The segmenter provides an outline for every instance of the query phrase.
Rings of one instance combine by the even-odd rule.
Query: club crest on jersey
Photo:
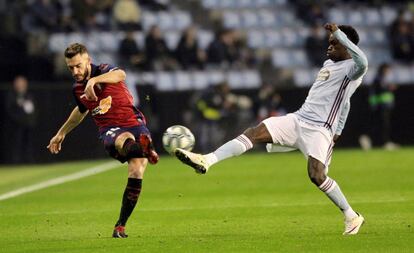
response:
[[[325,81],[329,79],[330,75],[330,71],[328,69],[324,68],[322,68],[319,72],[317,76],[317,79],[315,80],[320,81]]]
[[[112,98],[113,97],[109,96],[105,98],[101,100],[100,99],[99,105],[100,106],[98,106],[92,110],[92,116],[94,116],[98,114],[102,115],[103,114],[107,113],[111,107],[112,102]]]

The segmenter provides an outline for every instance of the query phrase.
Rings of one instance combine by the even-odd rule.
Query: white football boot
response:
[[[345,230],[343,234],[344,235],[352,235],[357,234],[360,228],[363,224],[364,222],[364,218],[361,214],[357,213],[358,215],[358,216],[354,218],[349,220],[345,219]]]
[[[174,152],[176,157],[182,162],[194,168],[195,172],[201,174],[205,174],[208,170],[210,166],[206,161],[206,160],[203,155],[195,153],[178,148],[177,148],[175,152]]]

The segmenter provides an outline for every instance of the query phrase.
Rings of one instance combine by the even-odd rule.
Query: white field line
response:
[[[120,164],[117,162],[110,162],[101,164],[75,173],[50,179],[39,183],[27,186],[5,193],[0,195],[0,201],[8,199],[39,190],[53,186],[76,180],[86,177],[94,175],[116,168]]]

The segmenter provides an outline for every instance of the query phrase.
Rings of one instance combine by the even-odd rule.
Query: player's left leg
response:
[[[309,155],[308,160],[308,174],[311,181],[322,191],[329,197],[336,206],[338,206],[343,213],[345,217],[345,229],[344,234],[354,234],[358,233],[359,229],[364,222],[364,218],[359,214],[352,209],[337,183],[331,178],[326,175],[326,171],[325,166],[322,162],[315,158]]]
[[[255,143],[263,143],[272,142],[272,137],[268,131],[267,127],[262,122],[258,126],[245,130],[242,134],[235,138],[229,141],[218,148],[213,152],[206,155],[203,155],[191,152],[181,149],[177,149],[175,152],[176,157],[184,163],[194,168],[197,173],[203,174],[207,172],[210,166],[220,161],[231,157],[238,156],[251,149]]]
[[[146,166],[147,166],[147,158],[131,158],[128,162],[128,178],[127,185],[124,192],[122,200],[122,204],[119,218],[115,225],[115,228],[113,232],[113,238],[126,238],[127,236],[125,233],[125,226],[127,221],[134,209],[138,201],[141,192],[142,186],[142,182]]]
[[[249,128],[240,135],[232,140],[229,141],[218,148],[215,151],[205,155],[198,154],[180,149],[176,150],[175,155],[184,163],[194,168],[197,173],[201,173],[203,174],[207,172],[210,166],[230,157],[238,156],[253,148],[254,144],[267,143],[272,143],[290,146],[294,146],[297,138],[296,127],[298,123],[297,117],[292,114],[287,115],[278,117],[270,117],[261,122],[255,127]]]

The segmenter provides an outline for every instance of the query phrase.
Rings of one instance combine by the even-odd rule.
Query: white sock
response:
[[[351,208],[353,207],[349,207],[349,209],[345,210],[343,210],[343,212],[346,218],[347,219],[349,220],[354,218],[358,216],[358,214]]]
[[[236,138],[230,141],[229,141],[221,146],[212,153],[205,155],[206,160],[209,165],[212,165],[222,160],[232,157],[240,155],[250,149],[253,148],[253,143],[243,134]]]
[[[203,156],[205,157],[207,163],[211,166],[212,165],[218,162],[217,156],[213,153],[215,152],[212,152]]]
[[[340,209],[344,214],[346,219],[351,219],[357,216],[358,216],[355,211],[351,208],[346,198],[342,192],[338,184],[332,179],[328,177],[327,177],[325,181],[319,186],[319,189],[325,193],[332,201],[335,205],[339,207]]]

